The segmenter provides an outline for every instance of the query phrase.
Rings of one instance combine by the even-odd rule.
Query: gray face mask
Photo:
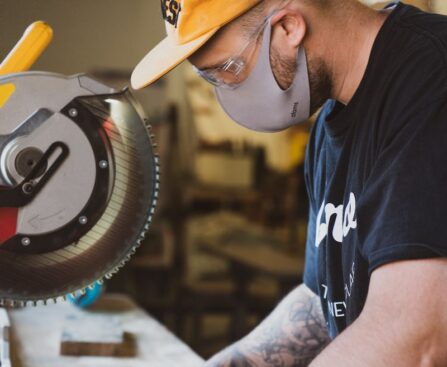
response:
[[[229,117],[241,125],[251,130],[265,132],[272,132],[284,130],[293,125],[305,122],[310,116],[310,89],[307,62],[304,48],[300,46],[297,59],[297,67],[292,85],[286,90],[281,89],[275,79],[270,62],[270,44],[272,28],[269,20],[264,33],[262,44],[257,63],[246,80],[233,89],[219,87],[215,88],[219,102]]]

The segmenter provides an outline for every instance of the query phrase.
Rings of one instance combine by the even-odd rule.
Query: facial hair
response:
[[[307,53],[308,60],[307,58],[309,76],[311,103],[310,110],[312,115],[330,98],[332,89],[332,84],[329,71],[323,60],[317,57],[309,57],[310,53]],[[292,57],[281,56],[277,48],[273,46],[270,53],[270,60],[273,73],[278,84],[284,91],[290,87],[294,80],[297,66],[297,59]]]

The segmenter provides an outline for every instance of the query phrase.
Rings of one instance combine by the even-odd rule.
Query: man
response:
[[[447,213],[447,17],[429,14],[401,3],[381,11],[374,11],[355,0],[187,0],[181,1],[165,0],[162,5],[169,36],[139,64],[132,77],[133,87],[145,87],[188,57],[200,75],[215,85],[218,98],[226,112],[237,122],[253,130],[277,131],[303,121],[327,101],[313,129],[306,156],[306,181],[310,202],[310,212],[304,284],[290,293],[254,331],[207,362],[207,366],[227,366],[398,367],[447,366]]]

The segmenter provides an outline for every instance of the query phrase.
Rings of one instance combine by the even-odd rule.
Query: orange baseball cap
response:
[[[162,41],[144,57],[134,70],[131,77],[131,84],[134,89],[141,89],[151,84],[180,64],[207,42],[221,27],[233,20],[263,0],[161,0],[162,15],[166,25],[167,37]]]

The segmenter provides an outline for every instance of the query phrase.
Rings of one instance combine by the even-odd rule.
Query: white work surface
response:
[[[136,356],[132,358],[86,357],[68,357],[60,355],[60,343],[63,325],[67,315],[81,315],[84,311],[68,303],[62,303],[55,305],[43,306],[12,310],[8,312],[11,322],[12,366],[17,367],[112,367],[116,366],[125,367],[197,367],[203,365],[204,361],[188,347],[159,323],[138,307],[127,297],[119,295],[106,295],[95,307],[93,311],[87,311],[102,314],[111,314],[119,318],[125,332],[132,334],[136,342]]]

